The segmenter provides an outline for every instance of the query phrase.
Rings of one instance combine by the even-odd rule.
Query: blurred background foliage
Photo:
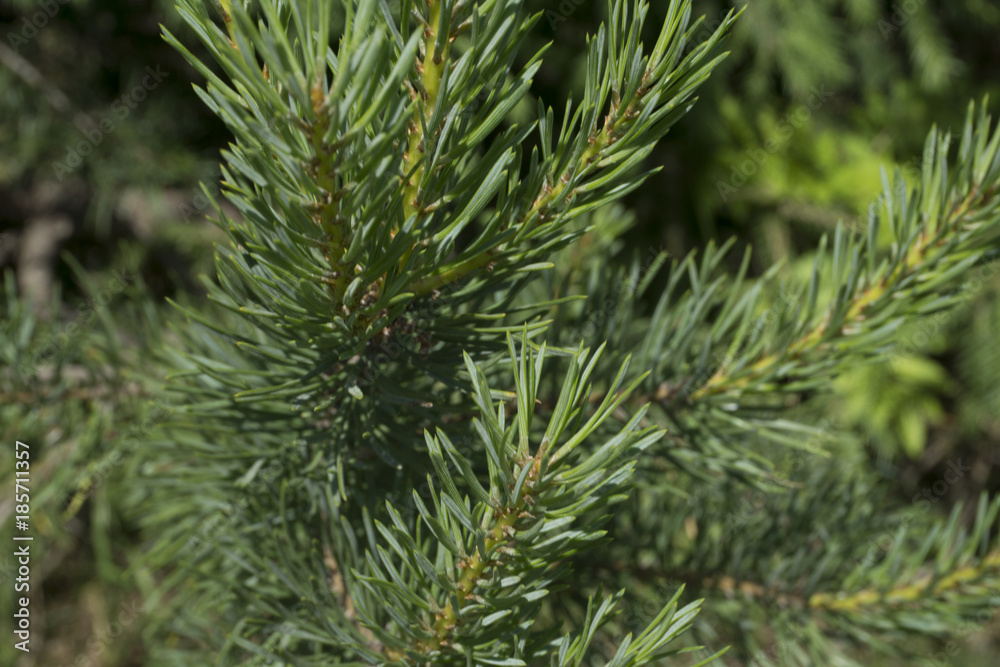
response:
[[[20,658],[25,665],[147,665],[140,636],[157,637],[157,617],[169,609],[169,601],[159,601],[154,614],[147,598],[156,576],[143,567],[137,517],[129,515],[145,492],[129,483],[134,448],[156,446],[151,431],[122,429],[122,424],[154,424],[169,412],[154,399],[172,312],[164,297],[182,301],[201,299],[200,274],[212,275],[212,243],[223,237],[205,218],[213,209],[198,183],[214,195],[219,150],[227,144],[225,130],[191,90],[199,76],[160,38],[160,24],[183,36],[186,32],[168,0],[1,0],[0,19],[0,270],[4,271],[4,299],[0,305],[0,432],[5,443],[28,441],[32,447],[34,529],[42,559],[35,561],[45,615],[34,625],[42,650]],[[842,219],[856,229],[881,184],[881,170],[899,169],[911,180],[919,174],[923,138],[932,124],[958,129],[968,101],[987,93],[1000,102],[1000,5],[991,0],[752,0],[738,24],[729,57],[704,88],[700,101],[648,159],[663,169],[624,202],[631,218],[626,242],[613,248],[618,261],[657,246],[678,257],[714,238],[754,245],[757,274],[779,262],[789,279],[809,270],[811,248]],[[896,355],[842,377],[825,411],[833,422],[856,433],[859,452],[883,469],[903,503],[955,458],[971,466],[970,483],[951,488],[949,502],[972,499],[983,489],[996,491],[1000,428],[1000,271],[989,282],[967,285],[967,304],[943,318],[903,330]],[[583,83],[585,37],[605,15],[605,0],[528,0],[529,9],[544,13],[534,32],[535,46],[553,42],[531,93],[558,109]],[[5,455],[0,462],[2,539],[9,539],[12,464]],[[132,109],[114,104],[142,84],[149,67],[167,73]],[[710,0],[695,3],[708,33],[733,3]],[[143,610],[113,639],[114,618],[136,600]],[[82,142],[93,147],[74,169],[59,169]],[[103,306],[100,295],[115,284],[115,269],[131,277]],[[10,665],[15,655],[8,641],[0,649],[0,661]],[[0,559],[0,580],[9,581],[12,561]],[[651,14],[660,19],[667,3],[652,3]],[[7,615],[10,595],[0,596],[0,613]],[[970,654],[959,664],[978,664]]]

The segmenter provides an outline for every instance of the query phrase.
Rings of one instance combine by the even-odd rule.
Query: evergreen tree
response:
[[[498,665],[663,664],[667,656],[694,651],[683,632],[712,649],[673,660],[702,665],[727,645],[755,664],[863,664],[866,649],[911,657],[984,622],[997,606],[997,502],[984,497],[966,530],[957,511],[944,523],[927,514],[933,495],[904,506],[874,493],[877,477],[814,399],[845,369],[893,353],[899,325],[958,305],[964,282],[993,272],[1000,199],[1000,134],[973,104],[953,152],[951,134],[933,129],[927,139],[920,186],[908,191],[901,174],[888,178],[862,229],[844,228],[821,242],[810,280],[777,286],[776,272],[750,277],[750,250],[738,255],[730,243],[676,261],[657,251],[612,270],[606,257],[632,220],[613,204],[651,174],[643,159],[695,100],[694,94],[723,56],[719,45],[737,18],[730,13],[714,31],[703,31],[686,0],[672,0],[651,49],[643,44],[646,1],[610,0],[607,21],[589,41],[583,100],[557,112],[539,103],[533,123],[517,124],[545,48],[518,67],[518,48],[543,14],[526,15],[521,0],[344,1],[342,34],[332,35],[334,3],[262,0],[247,7],[224,0],[217,18],[198,0],[182,0],[179,10],[217,62],[211,67],[166,35],[209,82],[198,94],[234,134],[223,166],[223,191],[241,218],[215,213],[231,244],[217,249],[218,285],[208,284],[218,310],[187,308],[177,346],[164,356],[175,417],[148,461],[147,528],[157,537],[150,558],[170,568],[157,601],[176,609],[168,628],[186,641],[165,643],[159,661],[275,664]],[[779,637],[778,650],[760,651],[765,632]]]

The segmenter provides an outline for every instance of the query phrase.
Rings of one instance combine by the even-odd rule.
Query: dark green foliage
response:
[[[868,1],[800,3],[764,0],[735,12],[717,2],[565,2],[558,9],[519,0],[463,0],[209,3],[181,0],[183,28],[167,20],[165,39],[197,72],[196,94],[231,135],[211,206],[185,207],[183,218],[210,213],[219,230],[168,224],[151,238],[194,255],[216,238],[215,277],[174,291],[167,317],[139,278],[121,305],[96,310],[95,323],[43,364],[45,373],[16,374],[63,322],[36,317],[8,279],[3,323],[4,433],[38,442],[46,490],[39,503],[46,549],[65,555],[90,545],[107,606],[134,589],[143,596],[144,664],[418,665],[917,664],[988,626],[998,600],[997,498],[983,492],[982,463],[970,465],[928,428],[959,414],[963,438],[997,428],[995,310],[976,307],[996,295],[1000,138],[983,102],[957,114],[976,87],[961,77],[984,66],[953,34],[971,16],[988,26],[997,12],[979,1],[900,9]],[[150,104],[150,144],[118,134],[130,149],[175,155],[169,109]],[[25,179],[67,139],[56,134],[20,149],[7,171]],[[950,131],[931,130],[920,157],[879,175],[887,133],[900,163],[931,115]],[[190,177],[187,145],[146,182]],[[94,161],[72,178],[107,188],[118,165]],[[893,456],[898,448],[913,459],[936,455],[940,468],[919,479]],[[26,136],[40,137],[59,124],[42,113]],[[128,664],[131,639],[105,657]],[[750,158],[754,172],[736,185],[732,175]],[[977,394],[956,401],[954,376]],[[88,90],[96,108],[115,88]],[[837,115],[846,107],[856,118],[849,130]]]
[[[532,23],[517,3],[405,5],[400,15],[378,2],[351,4],[337,53],[328,52],[324,8],[264,4],[257,24],[238,6],[224,6],[225,33],[196,2],[181,9],[232,81],[229,85],[191,57],[210,83],[202,97],[234,132],[224,187],[243,220],[220,217],[232,245],[219,251],[220,288],[210,288],[215,301],[248,324],[234,338],[232,324],[188,312],[207,329],[176,362],[191,421],[175,435],[164,460],[205,459],[161,478],[162,493],[198,493],[214,499],[201,513],[156,512],[149,524],[162,527],[161,554],[209,575],[197,609],[217,610],[235,627],[226,654],[258,637],[271,653],[393,664],[524,664],[552,655],[555,665],[585,654],[589,641],[560,644],[546,592],[570,574],[559,565],[601,534],[572,528],[617,494],[633,468],[619,457],[637,437],[643,494],[664,509],[644,517],[677,521],[678,508],[655,481],[659,458],[701,477],[789,483],[770,474],[777,444],[816,454],[834,437],[783,411],[784,395],[810,395],[849,366],[886,351],[900,322],[955,305],[946,287],[981,258],[995,236],[998,138],[984,112],[971,110],[956,158],[949,157],[949,135],[934,131],[928,139],[920,188],[908,193],[901,175],[889,180],[861,235],[838,229],[827,252],[824,238],[809,281],[784,288],[780,307],[762,300],[777,274],[750,279],[748,252],[733,281],[722,272],[729,245],[666,267],[661,255],[586,290],[533,277],[594,227],[572,223],[643,182],[633,170],[677,117],[716,61],[707,59],[727,24],[685,57],[688,6],[674,3],[648,61],[639,43],[645,4],[616,3],[589,47],[584,98],[555,125],[556,114],[539,104],[539,143],[521,174],[528,131],[505,121],[526,91],[541,53],[515,71],[511,59]],[[832,570],[816,570],[805,593],[819,615],[826,585],[845,592],[864,587],[848,566],[860,547],[822,553]],[[578,473],[552,465],[568,411],[595,401],[601,405],[570,445],[588,448]],[[688,622],[669,630],[670,604],[646,634],[620,645],[619,664],[644,664]],[[691,573],[716,571],[727,561],[698,555],[710,542],[658,553],[668,571],[688,559]],[[629,402],[615,392],[628,367],[615,371],[628,349],[649,373],[631,381],[646,392]],[[579,332],[589,323],[588,337],[610,343],[577,380]],[[517,381],[513,395],[486,388],[506,375],[500,338],[506,334]],[[560,307],[570,295],[584,294],[610,309],[595,327],[592,312]],[[480,414],[460,441],[437,424],[463,421],[470,392]],[[545,382],[542,360],[570,358],[566,382]],[[788,490],[791,516],[824,502],[821,484],[805,499]],[[654,446],[650,428],[634,433],[647,420],[669,427],[669,445]],[[642,298],[663,268],[668,283],[649,311]],[[807,543],[814,526],[792,522],[787,547]],[[621,422],[605,445],[585,437],[607,420]],[[548,328],[562,346],[525,353]],[[219,506],[230,519],[219,533],[204,527]],[[532,428],[535,401],[550,414],[548,429]],[[744,529],[746,520],[720,524],[723,536]],[[911,575],[874,570],[894,586]],[[735,569],[725,575],[771,577],[770,572]],[[599,628],[609,620],[601,610],[584,623]],[[982,549],[964,557],[991,567]],[[536,316],[545,309],[556,314],[551,327]],[[190,533],[211,535],[175,549]],[[855,493],[840,484],[830,494]]]

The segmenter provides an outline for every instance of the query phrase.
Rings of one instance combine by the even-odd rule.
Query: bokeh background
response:
[[[145,603],[159,576],[145,564],[139,507],[148,490],[137,484],[138,448],[155,446],[154,427],[165,419],[167,404],[155,387],[176,312],[169,299],[182,305],[203,300],[203,280],[214,280],[212,245],[225,237],[210,221],[226,132],[191,88],[201,78],[161,39],[161,25],[196,45],[168,0],[0,0],[0,349],[0,542],[11,543],[14,439],[33,443],[33,653],[21,656],[6,640],[0,644],[1,664],[119,666],[148,664],[147,642],[171,642],[162,619],[172,613],[168,600],[154,608]],[[777,264],[790,280],[806,271],[819,239],[841,220],[855,229],[882,183],[882,169],[918,179],[924,137],[931,126],[959,129],[969,100],[989,95],[995,112],[1000,100],[1000,4],[994,0],[752,0],[730,41],[731,55],[705,86],[700,100],[647,161],[661,170],[614,212],[636,217],[617,259],[654,246],[679,256],[714,239],[754,245],[757,274]],[[904,353],[841,377],[829,402],[829,420],[857,435],[874,463],[894,479],[893,491],[904,504],[958,460],[969,469],[933,509],[944,515],[955,502],[1000,489],[1000,298],[1000,271],[989,281],[969,285],[964,306],[938,319],[913,324],[901,332]],[[543,13],[523,58],[550,40],[551,48],[527,103],[512,114],[527,119],[539,96],[558,109],[582,85],[585,39],[606,12],[605,0],[528,0],[529,9]],[[953,664],[994,664],[996,627],[986,627]],[[0,616],[10,618],[14,559],[0,554]],[[733,3],[710,0],[694,3],[709,33]],[[653,1],[650,14],[661,17],[668,3]]]

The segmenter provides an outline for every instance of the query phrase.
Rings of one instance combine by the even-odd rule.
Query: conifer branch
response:
[[[488,488],[473,474],[473,466],[441,431],[426,438],[438,481],[431,488],[430,509],[416,493],[413,499],[432,544],[429,551],[419,545],[426,539],[419,530],[412,536],[392,503],[386,505],[392,525],[375,524],[389,548],[367,556],[367,573],[357,573],[357,605],[370,630],[383,637],[391,664],[419,663],[456,664],[467,659],[487,663],[513,655],[527,659],[545,647],[544,633],[533,639],[530,620],[538,613],[547,589],[568,571],[562,560],[601,541],[603,518],[583,524],[577,521],[621,499],[637,455],[662,435],[655,429],[637,429],[640,415],[587,457],[575,453],[636,385],[605,401],[584,424],[569,428],[583,416],[579,411],[593,363],[584,366],[589,351],[583,349],[571,360],[559,404],[534,455],[528,449],[535,395],[546,355],[544,344],[536,356],[523,346],[519,354],[509,345],[517,389],[517,418],[506,426],[504,405],[495,403],[483,372],[465,357],[482,417],[476,423],[489,462],[490,480]],[[622,664],[643,664],[691,621],[671,625],[669,616],[675,597],[643,635],[620,648]],[[379,609],[387,601],[396,612],[394,624],[410,641],[406,643],[383,631]],[[584,656],[590,639],[576,642],[572,655]],[[615,395],[626,373],[623,367],[612,387]],[[487,650],[481,643],[483,635],[496,638]],[[460,481],[475,502],[457,488]],[[446,456],[454,465],[454,470],[445,465]],[[423,618],[419,624],[403,619]]]
[[[949,155],[950,135],[934,130],[927,139],[921,183],[909,193],[900,173],[891,184],[885,175],[883,194],[870,209],[868,226],[859,238],[840,228],[830,245],[822,239],[808,284],[778,285],[778,266],[753,281],[748,276],[750,250],[745,252],[736,275],[729,276],[722,267],[732,243],[708,246],[699,262],[693,254],[670,265],[665,287],[651,314],[641,313],[643,292],[648,293],[657,271],[644,276],[638,264],[620,272],[613,280],[592,281],[586,289],[594,303],[612,303],[599,334],[621,349],[634,349],[643,366],[652,369],[651,378],[635,400],[651,403],[650,418],[693,447],[672,447],[664,453],[677,464],[699,474],[768,479],[769,461],[744,446],[748,434],[795,448],[821,451],[828,436],[814,426],[786,418],[787,409],[828,388],[829,382],[847,368],[887,358],[901,324],[954,307],[962,301],[959,286],[970,270],[982,275],[1000,227],[1000,133],[991,123],[983,105],[970,105],[957,156]],[[572,333],[581,325],[563,316],[559,328]],[[633,289],[621,290],[630,270],[636,276]],[[886,252],[879,239],[887,235],[893,240]],[[767,300],[766,294],[781,291],[781,301]],[[595,386],[595,400],[602,397],[602,389]]]
[[[646,569],[612,568],[618,584],[638,577],[682,581],[708,600],[737,599],[742,602],[734,616],[722,611],[720,620],[739,634],[735,627],[747,622],[749,608],[759,609],[769,619],[780,617],[799,626],[822,628],[819,638],[812,639],[842,656],[850,643],[866,646],[906,634],[915,639],[924,636],[946,637],[999,600],[995,592],[1000,584],[1000,542],[996,530],[1000,499],[981,497],[971,522],[962,521],[963,508],[959,505],[943,520],[926,511],[927,500],[893,509],[875,476],[839,462],[806,455],[792,472],[799,485],[782,490],[750,492],[739,484],[711,485],[684,483],[690,497],[678,502],[648,486],[644,497],[631,501],[645,509],[637,518],[629,533],[636,536],[624,553],[645,552]],[[636,486],[651,473],[638,469]],[[667,540],[654,540],[652,535],[670,535]]]
[[[404,158],[403,174],[406,181],[403,198],[403,219],[415,214],[419,215],[422,209],[419,199],[421,182],[426,161],[426,146],[429,141],[423,134],[425,128],[436,133],[437,128],[429,127],[434,110],[437,105],[445,66],[453,39],[450,35],[442,39],[442,49],[438,49],[439,34],[442,24],[447,30],[450,23],[442,21],[449,7],[444,7],[446,0],[427,0],[428,16],[424,26],[422,44],[423,60],[417,62],[420,88],[415,94],[417,104],[414,118],[408,126],[408,146]],[[408,251],[400,262],[405,267]]]
[[[995,235],[995,226],[1000,220],[1000,130],[992,129],[984,101],[976,118],[974,105],[970,105],[957,165],[948,168],[950,135],[933,130],[926,141],[924,174],[920,187],[909,195],[899,174],[892,188],[887,183],[879,203],[870,209],[868,230],[862,241],[849,241],[841,228],[835,240],[832,259],[834,280],[847,282],[818,324],[807,322],[815,307],[822,262],[829,259],[822,247],[808,292],[808,299],[801,302],[793,324],[795,335],[775,352],[740,358],[731,368],[724,366],[690,395],[692,402],[715,394],[734,398],[748,391],[761,391],[778,380],[793,385],[809,353],[827,352],[829,357],[846,356],[839,349],[849,350],[850,358],[860,357],[863,349],[873,349],[907,314],[921,315],[954,305],[954,299],[937,296],[942,288],[946,288],[983,257]],[[890,256],[882,258],[875,242],[881,225],[890,225],[895,241]],[[839,367],[829,365],[826,374]]]
[[[995,503],[982,506],[970,537],[958,535],[958,524],[920,521],[885,554],[868,559],[859,537],[880,529],[866,480],[846,480],[824,455],[821,428],[788,411],[845,368],[884,353],[901,321],[955,305],[951,286],[991,249],[1000,216],[1000,138],[983,113],[964,131],[957,161],[949,162],[947,134],[931,133],[921,186],[910,195],[888,184],[862,241],[839,230],[828,252],[821,246],[811,283],[800,285],[774,323],[757,325],[778,271],[750,280],[748,253],[732,277],[725,269],[730,243],[672,263],[651,313],[642,309],[666,256],[607,279],[601,242],[584,286],[539,276],[559,265],[560,253],[594,228],[600,210],[644,181],[640,166],[661,137],[694,104],[696,91],[720,61],[719,47],[735,18],[732,13],[699,45],[688,0],[672,1],[653,49],[640,42],[649,5],[641,0],[610,0],[608,20],[589,41],[583,98],[556,129],[554,111],[540,104],[536,122],[520,128],[509,120],[530,89],[545,49],[515,71],[516,54],[540,16],[524,16],[522,0],[427,0],[418,12],[405,0],[398,15],[386,0],[345,0],[344,33],[331,49],[329,3],[227,3],[224,28],[195,0],[182,0],[180,10],[220,68],[209,67],[168,36],[209,83],[198,94],[234,133],[224,169],[225,191],[242,220],[218,216],[232,243],[217,253],[218,283],[208,287],[217,309],[188,309],[183,351],[169,352],[175,390],[187,398],[164,448],[172,458],[158,489],[205,499],[189,517],[157,511],[150,523],[162,527],[153,557],[175,557],[186,531],[225,507],[230,523],[172,573],[208,583],[193,596],[232,627],[219,659],[262,646],[298,664],[578,665],[592,653],[594,633],[618,631],[613,609],[624,594],[570,590],[572,602],[588,601],[579,626],[564,636],[531,626],[578,556],[600,545],[616,560],[652,562],[656,572],[688,572],[687,584],[712,596],[744,594],[750,603],[842,632],[880,633],[914,628],[920,613],[951,620],[982,604],[981,586],[996,576]],[[669,655],[701,606],[678,607],[678,592],[641,631],[616,643],[614,665],[649,665]],[[817,480],[768,475],[784,449],[815,453]],[[784,492],[763,516],[734,510],[746,481]],[[600,314],[594,335],[609,342],[592,355],[576,333]],[[599,314],[574,303],[584,291],[599,301]],[[878,242],[880,224],[895,243],[886,253]]]

